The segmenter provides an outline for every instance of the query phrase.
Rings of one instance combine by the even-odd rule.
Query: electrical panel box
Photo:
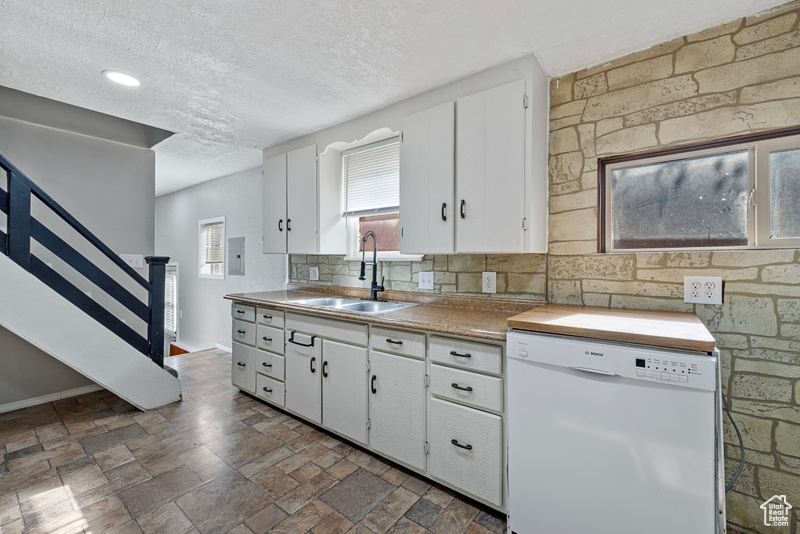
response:
[[[245,237],[228,238],[228,275],[238,275],[243,276],[245,273]]]

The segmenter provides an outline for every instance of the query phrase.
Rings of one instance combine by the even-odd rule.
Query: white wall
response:
[[[19,119],[0,116],[0,153],[36,183],[116,252],[150,255],[154,252],[154,173],[154,153],[149,149],[96,138],[86,135],[30,123]],[[0,327],[0,389],[3,393],[0,403],[21,402],[36,397],[58,393],[90,382],[75,376],[72,370]],[[111,301],[85,280],[79,286],[104,304]],[[25,105],[39,106],[36,96],[29,101],[21,97],[15,111],[20,112]],[[54,219],[39,206],[33,206],[37,218],[50,221]],[[51,255],[43,252],[40,247],[32,246],[33,251],[47,261],[53,261]],[[80,122],[80,116],[72,108],[66,116],[71,121]],[[100,255],[80,245],[79,249],[94,259]],[[18,371],[14,373],[6,370],[22,368],[26,369],[24,376]],[[4,172],[0,178],[4,190],[6,186]],[[72,243],[72,236],[57,232]],[[0,226],[5,226],[5,216],[0,219]],[[37,381],[28,380],[32,376],[42,377]],[[118,126],[123,129],[129,126],[123,123]],[[73,281],[74,276],[62,272]],[[59,112],[56,105],[50,111]],[[143,290],[134,293],[142,297]],[[61,231],[67,226],[59,223]],[[134,288],[127,281],[125,287]],[[140,272],[146,277],[146,268]]]
[[[179,320],[179,344],[191,350],[211,348],[217,345],[231,347],[230,301],[222,299],[226,294],[284,289],[287,277],[286,255],[262,254],[262,173],[260,167],[221,178],[156,198],[156,254],[168,256],[179,265],[179,306],[183,316]],[[226,238],[245,237],[245,276],[227,276],[223,279],[198,278],[198,220],[220,216],[226,216]]]

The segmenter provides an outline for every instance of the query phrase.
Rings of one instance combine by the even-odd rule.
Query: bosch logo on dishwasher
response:
[[[601,352],[589,351],[585,351],[585,355],[588,355],[602,357],[605,355]]]

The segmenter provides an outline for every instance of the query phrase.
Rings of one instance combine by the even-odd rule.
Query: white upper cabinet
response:
[[[286,253],[286,154],[282,153],[264,160],[263,166],[263,253]]]
[[[450,102],[405,117],[403,124],[403,138],[400,149],[400,219],[401,229],[400,251],[404,253],[454,253],[454,205],[454,102]]]
[[[317,194],[317,160],[316,145],[310,145],[287,153],[286,175],[287,179],[287,253],[314,254],[318,252],[318,217]]]
[[[456,205],[458,219],[455,233],[456,253],[503,253],[524,251],[525,233],[523,222],[525,210],[525,80],[519,80],[514,82],[458,99],[456,103]]]
[[[263,166],[263,253],[291,253],[314,254],[319,253],[319,237],[317,191],[318,186],[316,145],[311,145],[265,159]]]

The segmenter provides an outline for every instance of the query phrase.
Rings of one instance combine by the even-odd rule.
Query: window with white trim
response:
[[[199,276],[203,278],[224,278],[225,249],[224,245],[225,241],[225,217],[218,217],[199,221]]]
[[[165,337],[171,341],[176,341],[178,332],[178,318],[179,314],[178,307],[178,264],[174,263],[170,263],[166,265],[165,278],[165,311],[164,315],[165,321]]]
[[[348,239],[348,257],[360,256],[362,243],[360,238],[368,231],[373,231],[378,237],[379,257],[399,256],[399,137],[392,138],[347,150],[342,153],[342,165],[344,197],[343,216],[347,217]],[[370,241],[368,248],[372,246]]]
[[[606,252],[683,249],[778,248],[800,246],[800,130],[796,128],[779,132],[774,131],[635,155],[616,156],[600,160],[601,219],[600,250]]]

